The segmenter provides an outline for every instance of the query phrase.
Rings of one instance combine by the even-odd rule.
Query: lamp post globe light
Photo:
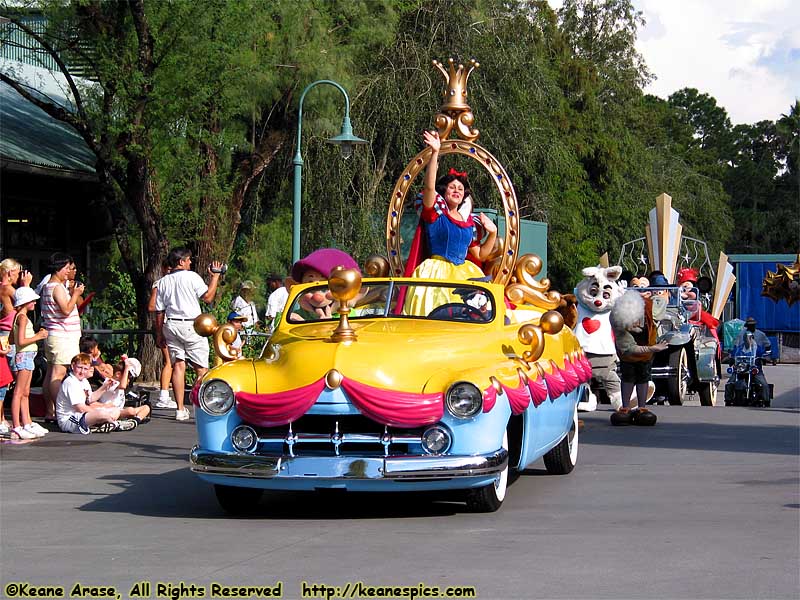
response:
[[[367,144],[367,141],[354,135],[349,115],[350,107],[349,97],[344,88],[336,82],[331,80],[318,80],[308,85],[304,90],[300,98],[298,111],[296,152],[293,161],[294,168],[293,179],[294,184],[293,203],[292,257],[293,264],[300,259],[300,232],[302,188],[302,171],[303,161],[301,153],[301,141],[303,104],[306,94],[314,87],[321,84],[325,84],[333,86],[341,92],[345,99],[345,113],[340,134],[327,140],[328,142],[339,146],[343,158],[347,159],[352,155],[353,147],[357,145]]]

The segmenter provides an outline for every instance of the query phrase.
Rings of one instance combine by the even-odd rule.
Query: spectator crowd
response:
[[[206,279],[192,269],[192,254],[188,248],[174,248],[162,265],[162,277],[153,284],[148,309],[155,314],[155,339],[163,358],[158,397],[152,404],[131,391],[133,382],[141,375],[142,366],[138,359],[123,355],[111,363],[105,363],[97,338],[82,333],[80,315],[88,302],[84,299],[85,285],[76,279],[77,267],[74,259],[67,254],[55,253],[50,256],[48,273],[35,288],[31,287],[34,275],[13,258],[0,260],[0,439],[33,440],[43,437],[56,428],[62,432],[82,434],[128,431],[150,421],[152,409],[174,410],[176,421],[188,421],[192,415],[185,402],[186,365],[201,379],[209,367],[209,343],[194,330],[194,319],[202,313],[200,301],[209,304],[214,302],[224,265],[214,260],[206,269]],[[270,295],[265,316],[261,319],[254,300],[256,285],[250,280],[241,281],[227,318],[237,332],[236,351],[241,356],[243,342],[240,333],[249,334],[258,329],[270,332],[279,319],[288,295],[284,277],[272,275],[267,279]],[[42,354],[47,364],[41,388],[43,423],[34,421],[31,414],[31,385],[38,362]]]

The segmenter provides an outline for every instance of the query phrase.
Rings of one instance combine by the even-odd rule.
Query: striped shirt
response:
[[[63,337],[71,337],[76,335],[80,336],[81,330],[80,319],[76,305],[68,315],[64,315],[53,297],[53,292],[57,286],[64,285],[54,282],[52,283],[47,283],[42,290],[41,299],[41,312],[44,326],[50,336]]]

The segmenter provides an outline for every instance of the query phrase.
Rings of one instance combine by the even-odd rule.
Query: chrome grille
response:
[[[419,445],[424,428],[399,428],[384,426],[360,415],[307,415],[292,423],[278,427],[254,427],[258,437],[257,454],[276,454],[292,456],[395,456],[410,454],[410,446]]]

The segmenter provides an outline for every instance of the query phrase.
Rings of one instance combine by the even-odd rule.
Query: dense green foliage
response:
[[[688,235],[708,241],[714,259],[717,252],[795,252],[800,244],[800,166],[798,155],[800,112],[797,103],[775,121],[733,127],[724,108],[708,95],[693,89],[677,90],[667,101],[642,93],[651,75],[634,45],[643,18],[631,0],[566,0],[557,12],[542,0],[275,0],[266,5],[258,0],[82,2],[38,2],[63,32],[72,25],[92,51],[90,57],[99,87],[86,91],[87,118],[120,193],[107,201],[121,239],[143,228],[149,277],[165,248],[159,239],[192,244],[202,259],[227,257],[231,285],[247,277],[263,287],[266,273],[289,271],[292,194],[292,164],[299,94],[312,80],[333,78],[349,89],[354,133],[371,141],[345,162],[325,140],[338,132],[343,110],[341,94],[326,85],[313,89],[304,104],[302,254],[323,246],[343,247],[361,261],[372,253],[385,253],[385,215],[391,189],[408,161],[422,148],[420,132],[429,126],[440,105],[443,80],[430,61],[478,59],[482,66],[469,78],[469,98],[482,144],[504,164],[516,188],[522,216],[549,223],[549,270],[556,287],[570,290],[583,268],[606,252],[615,261],[622,243],[642,235],[647,213],[661,192],[670,194]],[[469,159],[447,157],[443,166],[469,170],[479,206],[499,207],[499,200],[487,174]],[[83,49],[68,44],[59,50],[73,57]],[[123,257],[137,254],[133,234],[130,248],[121,248]],[[151,40],[152,62],[143,53]]]
[[[549,223],[549,274],[559,288],[570,288],[584,266],[592,264],[607,250],[614,261],[623,242],[642,235],[646,216],[659,193],[671,193],[689,233],[708,239],[714,252],[723,248],[731,232],[730,212],[721,181],[708,178],[682,150],[680,135],[692,136],[692,128],[678,110],[663,101],[643,96],[641,88],[650,76],[634,47],[635,32],[642,19],[629,1],[566,2],[558,15],[543,2],[482,2],[463,0],[438,0],[406,14],[400,22],[395,43],[369,60],[356,95],[355,118],[361,135],[371,140],[370,149],[344,164],[309,150],[306,162],[317,165],[304,182],[310,198],[319,197],[334,184],[346,192],[325,199],[325,219],[309,219],[320,210],[313,200],[304,204],[304,251],[329,244],[345,245],[359,257],[383,249],[383,222],[389,193],[407,161],[421,149],[420,131],[430,125],[440,103],[441,76],[429,65],[433,59],[478,57],[482,66],[469,80],[469,100],[482,135],[478,141],[502,161],[514,182],[522,216]],[[453,166],[469,169],[480,205],[498,207],[499,199],[475,162],[458,158]]]

